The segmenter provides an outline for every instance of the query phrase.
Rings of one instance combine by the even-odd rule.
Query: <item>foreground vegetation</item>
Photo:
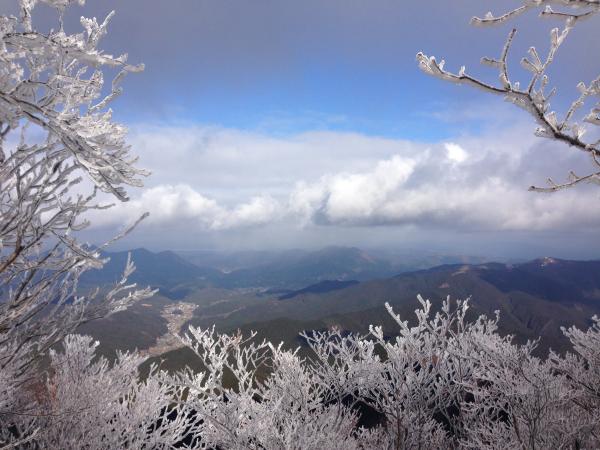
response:
[[[445,301],[441,312],[433,314],[431,303],[419,297],[422,306],[416,311],[417,325],[412,327],[387,307],[398,328],[399,337],[388,340],[380,327],[372,327],[367,335],[346,335],[337,330],[304,333],[310,352],[308,359],[269,341],[256,342],[252,336],[230,335],[190,327],[188,335],[179,339],[199,357],[203,371],[188,370],[170,374],[153,367],[144,382],[138,380],[138,366],[144,359],[134,353],[121,353],[112,367],[104,358],[93,359],[97,343],[87,337],[70,335],[65,339],[63,351],[51,351],[50,369],[42,385],[31,385],[14,399],[27,414],[4,415],[2,431],[5,442],[14,442],[27,435],[30,448],[83,448],[97,449],[124,448],[331,449],[377,449],[504,448],[508,449],[597,448],[600,444],[600,318],[586,332],[575,328],[563,331],[573,345],[573,352],[562,356],[553,352],[545,360],[532,356],[536,343],[517,345],[497,333],[497,318],[491,320],[482,316],[472,322],[464,320],[469,303]]]

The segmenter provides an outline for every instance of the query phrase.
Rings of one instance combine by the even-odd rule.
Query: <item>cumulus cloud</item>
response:
[[[151,213],[146,222],[148,226],[159,225],[174,225],[181,224],[204,230],[222,230],[262,225],[271,222],[276,216],[280,208],[278,203],[272,198],[268,196],[256,196],[232,208],[225,207],[217,203],[214,199],[208,198],[195,190],[191,186],[184,184],[175,185],[161,185],[150,188],[144,191],[141,196],[126,203],[118,204],[107,213],[96,213],[91,219],[94,224],[103,226],[131,222],[146,212]]]
[[[360,222],[373,216],[390,201],[390,197],[406,182],[414,171],[415,160],[395,155],[390,159],[377,162],[373,170],[362,173],[342,173],[324,176],[317,182],[313,184],[300,182],[290,196],[289,205],[291,211],[299,213],[305,217],[318,221],[318,213],[323,214],[327,222]]]
[[[581,230],[600,229],[600,213],[593,205],[597,204],[599,193],[597,189],[585,187],[552,195],[543,195],[527,192],[527,185],[542,183],[547,176],[558,178],[588,162],[575,152],[566,152],[562,146],[537,139],[528,128],[516,126],[490,136],[465,137],[451,142],[423,143],[373,137],[352,133],[316,132],[278,138],[236,130],[184,127],[157,129],[138,129],[133,136],[133,144],[154,173],[147,188],[131,200],[93,219],[95,226],[107,226],[131,221],[147,210],[151,214],[146,226],[176,226],[199,232],[209,232],[288,225],[294,229],[316,226],[339,227],[342,234],[348,227],[403,226],[451,231],[490,231]]]
[[[332,225],[418,225],[443,229],[484,230],[548,230],[560,228],[600,225],[600,216],[595,208],[590,208],[596,193],[591,191],[586,194],[574,191],[555,196],[540,196],[531,193],[511,180],[489,175],[481,177],[476,176],[479,164],[465,169],[467,173],[459,173],[463,168],[448,166],[434,178],[422,177],[422,173],[430,173],[442,163],[430,152],[429,157],[413,160],[395,156],[391,159],[378,162],[372,172],[327,176],[314,183],[300,183],[290,197],[290,209],[303,215],[306,221]]]
[[[468,158],[468,154],[460,145],[453,143],[448,142],[448,143],[443,144],[447,152],[447,157],[451,160],[460,163],[464,161]]]

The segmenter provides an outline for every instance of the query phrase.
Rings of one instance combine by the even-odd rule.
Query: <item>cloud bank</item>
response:
[[[200,233],[284,225],[296,230],[309,227],[358,227],[420,227],[443,232],[557,231],[600,230],[599,190],[593,186],[547,195],[528,192],[527,185],[542,184],[548,175],[560,180],[568,171],[588,164],[584,157],[557,144],[533,137],[529,127],[516,124],[504,131],[440,142],[424,143],[373,137],[355,133],[317,132],[281,137],[275,137],[229,129],[196,127],[138,128],[132,133],[132,143],[153,173],[147,188],[134,195],[130,202],[116,207],[92,219],[96,227],[108,227],[132,221],[147,210],[151,216],[143,227],[170,227]]]

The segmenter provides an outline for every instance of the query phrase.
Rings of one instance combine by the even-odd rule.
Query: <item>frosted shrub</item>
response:
[[[500,336],[497,331],[498,318],[488,319],[482,316],[474,321],[465,321],[469,302],[457,302],[455,309],[447,298],[439,312],[433,313],[431,303],[419,297],[421,308],[416,311],[417,323],[412,327],[388,308],[398,327],[395,338],[386,338],[381,327],[372,327],[368,335],[347,335],[338,330],[303,333],[313,354],[308,360],[267,342],[253,343],[253,337],[232,336],[194,328],[183,341],[202,361],[206,370],[198,374],[188,371],[175,376],[173,383],[188,393],[186,405],[198,414],[197,436],[205,445],[229,448],[337,448],[336,443],[345,438],[344,448],[436,449],[443,448],[594,448],[600,445],[598,437],[598,357],[600,353],[598,321],[586,332],[575,329],[565,330],[577,353],[563,356],[553,353],[544,361],[532,355],[536,341],[523,345],[513,344],[511,336]],[[382,423],[370,430],[356,428],[362,405],[370,407],[382,416]]]
[[[144,359],[136,354],[118,352],[115,362],[111,364],[103,357],[97,358],[95,354],[98,343],[86,336],[68,335],[63,341],[64,351],[50,351],[50,367],[46,382],[36,393],[38,408],[35,423],[38,430],[32,441],[39,448],[82,449],[112,449],[171,448],[184,437],[189,427],[188,420],[173,404],[174,392],[168,385],[160,381],[162,376],[154,365],[145,381],[139,381],[138,367]]]
[[[199,441],[208,448],[250,449],[351,449],[365,448],[364,443],[370,441],[370,434],[364,430],[356,430],[357,416],[351,409],[339,402],[328,404],[323,401],[326,388],[298,355],[297,351],[287,351],[268,342],[256,343],[252,342],[253,335],[246,339],[239,335],[216,334],[213,329],[203,330],[191,327],[190,334],[182,340],[201,360],[206,370],[199,373],[186,371],[173,377],[172,383],[188,395],[184,406],[190,409],[197,418],[195,433]]]

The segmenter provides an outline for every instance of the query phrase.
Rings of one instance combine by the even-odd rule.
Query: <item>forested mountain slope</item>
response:
[[[402,274],[390,278],[367,281],[329,292],[297,291],[293,297],[281,302],[277,294],[218,289],[198,291],[182,300],[199,305],[188,324],[205,327],[216,326],[220,331],[245,330],[256,330],[260,336],[278,342],[283,340],[290,348],[302,344],[297,334],[304,330],[338,327],[346,331],[367,332],[369,324],[381,324],[389,337],[398,330],[383,306],[385,302],[390,303],[396,312],[408,320],[413,320],[417,294],[430,299],[435,308],[439,308],[443,299],[447,297],[464,299],[470,297],[471,318],[482,313],[492,317],[499,310],[501,333],[514,334],[519,342],[540,337],[539,354],[545,354],[550,347],[563,352],[568,346],[559,327],[574,325],[583,328],[589,327],[591,316],[600,312],[598,289],[600,277],[600,263],[596,261],[570,261],[542,259],[516,265],[508,265],[495,263],[479,265],[447,265],[425,270]],[[185,363],[185,357],[177,351],[164,355],[176,366]]]
[[[286,301],[267,300],[261,305],[232,313],[220,326],[233,328],[252,322],[255,328],[264,330],[267,336],[274,325],[263,327],[259,323],[267,319],[288,318],[299,320],[324,320],[324,325],[338,325],[344,329],[366,331],[369,324],[390,323],[389,333],[393,334],[394,330],[383,307],[384,302],[389,302],[397,312],[411,320],[416,306],[415,296],[419,293],[433,302],[438,307],[447,296],[454,298],[471,298],[472,316],[482,313],[492,316],[499,310],[501,330],[505,333],[515,334],[519,340],[542,338],[540,347],[544,351],[549,347],[564,349],[565,341],[560,330],[561,326],[576,325],[582,327],[588,326],[590,317],[600,310],[598,287],[600,283],[600,263],[596,261],[584,262],[553,260],[553,264],[547,264],[547,260],[538,260],[518,265],[491,264],[479,265],[446,265],[427,270],[403,274],[391,278],[369,281],[327,293],[304,293]],[[195,324],[209,325],[200,316],[193,320]]]

